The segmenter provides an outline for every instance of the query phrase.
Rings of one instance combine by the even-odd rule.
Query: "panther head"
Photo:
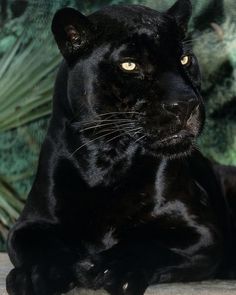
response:
[[[55,15],[52,24],[52,30],[59,48],[66,61],[68,68],[67,95],[71,111],[71,126],[76,129],[80,144],[77,151],[95,144],[105,149],[118,149],[123,152],[131,147],[144,153],[157,156],[178,157],[189,153],[192,149],[194,141],[201,132],[205,118],[202,98],[199,92],[200,88],[200,74],[197,60],[188,42],[185,41],[188,22],[191,15],[191,5],[189,0],[179,0],[167,11],[162,13],[140,5],[126,5],[108,6],[86,17],[76,10],[69,8],[60,9]]]

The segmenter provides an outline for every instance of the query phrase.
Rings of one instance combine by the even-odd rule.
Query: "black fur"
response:
[[[204,125],[204,108],[200,90],[200,75],[196,58],[183,39],[191,12],[191,6],[188,0],[180,0],[164,14],[142,6],[123,5],[107,7],[87,17],[70,8],[66,8],[56,13],[52,25],[52,30],[58,45],[65,59],[60,68],[55,85],[53,112],[46,138],[41,150],[37,174],[23,213],[10,232],[8,242],[8,252],[14,267],[7,279],[7,289],[10,295],[57,295],[76,287],[96,289],[103,287],[112,294],[143,294],[148,285],[156,283],[199,280],[223,276],[225,270],[234,271],[234,265],[229,266],[228,255],[232,247],[231,221],[221,184],[210,162],[194,148],[194,142]],[[136,62],[136,69],[130,73],[122,69],[121,62]],[[182,65],[180,61],[183,54],[191,57],[189,65]]]

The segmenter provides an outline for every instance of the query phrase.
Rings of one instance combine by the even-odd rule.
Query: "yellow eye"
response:
[[[136,63],[128,61],[126,62],[121,63],[121,65],[120,65],[123,70],[128,71],[133,71],[137,69],[137,67]]]
[[[181,57],[181,61],[180,59],[182,65],[186,66],[190,65],[191,61],[191,57],[187,55],[185,55]]]

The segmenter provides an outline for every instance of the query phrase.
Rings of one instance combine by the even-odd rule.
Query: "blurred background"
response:
[[[51,103],[53,87],[55,76],[61,57],[51,35],[50,28],[51,20],[55,11],[64,6],[75,7],[87,15],[105,5],[124,3],[142,4],[163,11],[172,5],[175,0],[71,0],[0,0],[0,251],[5,251],[5,242],[9,228],[18,217],[23,207],[35,173],[40,147],[44,137],[51,111]],[[193,17],[191,21],[189,38],[192,43],[201,67],[203,83],[202,92],[206,104],[207,118],[205,129],[202,136],[199,140],[199,145],[204,154],[220,163],[236,165],[236,0],[194,0],[193,5]]]

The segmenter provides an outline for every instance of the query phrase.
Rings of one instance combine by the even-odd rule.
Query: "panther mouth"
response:
[[[191,153],[192,150],[194,145],[194,141],[196,137],[196,135],[192,132],[189,130],[183,129],[185,130],[181,130],[162,139],[158,139],[154,140],[154,138],[148,142],[146,142],[146,151],[156,156],[165,156],[173,158],[177,157]]]
[[[184,155],[189,154],[193,150],[195,145],[195,141],[201,133],[204,121],[204,114],[202,110],[199,105],[192,112],[189,116],[183,116],[182,120],[177,120],[167,121],[168,117],[167,117],[166,121],[160,121],[164,124],[158,124],[164,127],[156,129],[149,129],[148,135],[145,139],[144,148],[146,152],[150,152],[155,155],[161,155],[173,157],[180,155]],[[151,126],[152,128],[153,124],[149,124],[147,127]]]
[[[186,141],[190,141],[192,142],[194,140],[195,136],[193,133],[187,130],[181,130],[179,132],[169,136],[165,137],[165,138],[158,141],[159,144],[163,144],[172,145],[180,143]]]

